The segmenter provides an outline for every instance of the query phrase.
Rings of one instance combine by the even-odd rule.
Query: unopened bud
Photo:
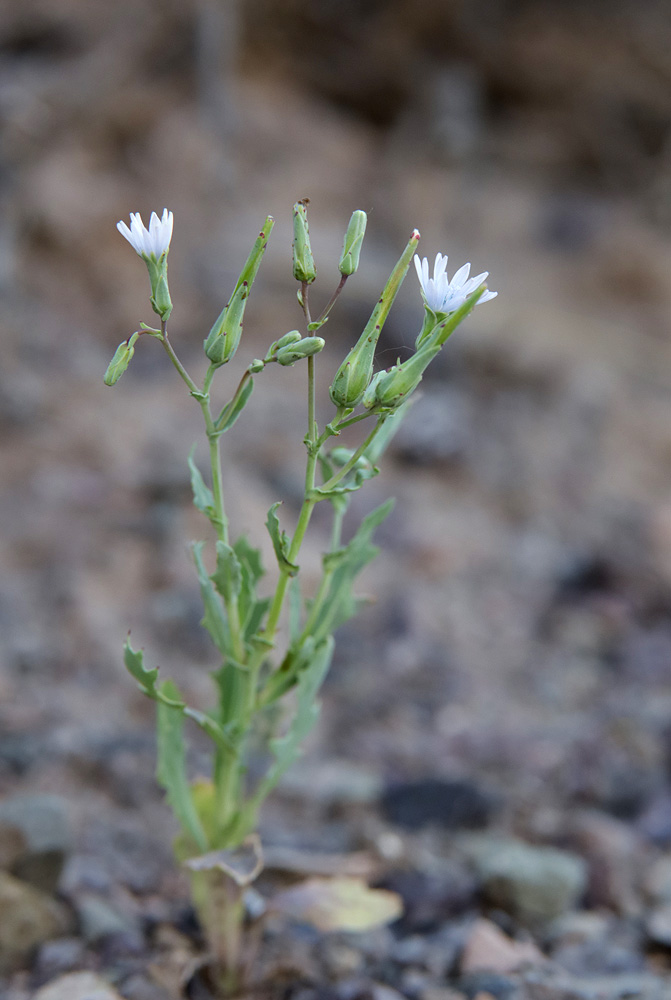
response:
[[[135,344],[139,336],[139,332],[135,332],[128,340],[119,344],[113,357],[109,364],[104,377],[104,383],[109,386],[114,385],[126,370],[134,354],[135,348]]]
[[[320,352],[325,346],[325,342],[323,338],[317,337],[309,337],[287,345],[277,352],[277,360],[280,365],[287,366],[293,365],[297,361],[314,355]]]
[[[350,276],[357,270],[368,217],[363,210],[356,210],[352,215],[344,239],[343,249],[339,264],[340,273],[344,276]]]
[[[204,345],[206,355],[213,364],[219,365],[231,360],[237,349],[241,338],[246,301],[259,268],[267,245],[267,241],[274,224],[273,218],[269,215],[265,220],[264,225],[257,238],[241,272],[232,295],[212,327]]]
[[[266,357],[267,359],[271,359],[276,355],[277,351],[291,344],[296,343],[301,340],[301,333],[297,330],[293,330],[286,334],[270,345]]]
[[[363,399],[364,407],[375,412],[395,409],[405,401],[420,383],[425,369],[439,352],[441,348],[433,346],[421,349],[411,356],[408,360],[393,367],[389,370],[378,373],[372,382]]]
[[[331,399],[336,406],[352,409],[360,403],[372,378],[375,349],[383,326],[408,268],[419,239],[419,234],[415,229],[401,257],[394,268],[359,340],[346,357],[337,372],[330,390]]]
[[[264,370],[265,366],[265,362],[261,359],[253,359],[249,366],[249,370],[251,374],[257,374]]]
[[[173,306],[171,301],[167,279],[167,261],[164,257],[162,266],[155,285],[152,289],[153,293],[150,301],[153,309],[160,317],[163,322],[167,322],[172,311]]]
[[[316,269],[311,249],[307,217],[307,210],[305,202],[297,202],[294,206],[293,212],[294,230],[293,253],[293,272],[295,279],[303,283],[312,283],[316,277]]]
[[[218,365],[228,362],[234,355],[238,347],[242,332],[242,326],[246,301],[249,291],[246,280],[237,288],[228,304],[222,311],[212,327],[204,345],[206,355],[211,362]]]

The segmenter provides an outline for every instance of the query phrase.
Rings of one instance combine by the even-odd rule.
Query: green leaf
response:
[[[172,681],[166,681],[161,688],[162,700],[158,703],[157,752],[157,780],[165,790],[169,802],[184,832],[191,837],[199,850],[205,852],[209,846],[207,839],[194,804],[186,772],[186,751],[183,736],[184,718],[182,708],[171,707],[170,702],[175,701],[179,693]]]
[[[241,391],[223,410],[221,415],[217,421],[216,427],[218,432],[223,433],[229,430],[235,423],[239,417],[248,401],[252,393],[254,385],[254,379],[250,376],[245,383]]]
[[[204,543],[200,542],[193,545],[193,556],[197,571],[205,613],[201,623],[208,630],[216,647],[224,657],[230,658],[232,654],[232,643],[228,624],[222,602],[203,563],[202,554]]]
[[[380,460],[399,428],[410,407],[416,402],[416,395],[409,398],[385,418],[382,426],[365,452],[365,457],[375,466]]]
[[[270,604],[270,598],[257,599],[257,584],[265,574],[260,551],[250,545],[246,537],[242,535],[234,544],[233,549],[240,565],[241,577],[241,584],[238,600],[239,616],[245,638],[248,641],[258,630]]]
[[[195,507],[211,519],[214,514],[214,500],[212,492],[205,483],[201,474],[194,461],[194,456],[196,445],[194,444],[188,456],[188,463],[191,475],[191,483],[193,494],[193,500]]]
[[[269,510],[266,524],[273,546],[279,567],[286,570],[289,576],[295,576],[299,571],[299,567],[288,559],[289,545],[289,539],[285,531],[281,530],[276,511],[282,502],[275,502]]]
[[[175,698],[167,698],[160,688],[156,688],[159,672],[158,668],[148,669],[144,667],[144,658],[142,650],[135,651],[130,647],[129,637],[127,637],[124,646],[123,659],[127,670],[136,681],[144,694],[156,701],[162,701],[170,707],[183,708],[184,704],[178,692]]]
[[[260,803],[277,784],[285,772],[300,755],[300,746],[315,724],[319,716],[320,706],[317,700],[317,695],[329,667],[333,652],[334,642],[331,636],[314,648],[312,658],[299,675],[297,683],[297,697],[295,714],[285,734],[270,741],[270,747],[275,759],[264,779],[260,783],[254,797],[255,803]]]
[[[331,575],[328,592],[315,619],[311,632],[318,642],[323,639],[359,611],[360,602],[352,595],[352,587],[358,574],[378,553],[378,548],[371,541],[373,533],[389,514],[394,504],[393,499],[389,499],[364,518],[356,533],[347,545],[323,557],[324,571]]]
[[[242,576],[242,568],[234,550],[228,545],[219,539],[216,544],[216,571],[210,578],[224,601],[237,601],[241,590]]]

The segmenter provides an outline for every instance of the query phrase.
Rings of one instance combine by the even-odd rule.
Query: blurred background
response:
[[[65,886],[72,892],[157,891],[169,863],[169,825],[153,777],[153,711],[123,672],[119,653],[126,631],[200,703],[208,697],[211,651],[199,627],[200,600],[186,543],[208,529],[191,507],[184,458],[200,434],[200,415],[157,344],[140,342],[130,370],[112,390],[101,379],[116,344],[151,317],[145,268],[114,228],[133,211],[173,210],[171,337],[186,366],[201,375],[203,338],[227,297],[266,213],[278,220],[247,314],[245,337],[227,385],[275,338],[300,324],[290,259],[292,203],[307,196],[318,277],[311,300],[319,308],[334,291],[343,232],[354,208],[370,213],[362,259],[326,329],[327,349],[319,361],[323,421],[330,377],[357,335],[414,226],[422,232],[421,255],[450,254],[449,273],[468,260],[500,297],[476,310],[433,366],[379,477],[354,498],[352,522],[391,494],[398,504],[379,536],[384,550],[363,581],[376,602],[342,632],[318,730],[300,767],[265,815],[265,839],[350,850],[386,822],[422,826],[437,787],[461,790],[485,824],[584,852],[603,829],[644,855],[671,845],[671,17],[665,0],[116,0],[5,0],[0,17],[0,456],[2,467],[0,560],[0,794],[51,792],[63,796],[77,836]],[[287,527],[296,515],[302,480],[303,371],[266,371],[242,420],[224,442],[232,525],[263,545],[262,524],[269,505],[282,497]],[[391,364],[413,344],[423,311],[413,271],[383,332],[379,364]],[[591,903],[619,908],[618,890],[592,874]],[[401,820],[375,805],[401,782],[408,791]],[[370,804],[362,820],[338,822],[359,796]],[[325,510],[314,525],[312,568],[328,525]],[[433,822],[456,825],[446,805]]]

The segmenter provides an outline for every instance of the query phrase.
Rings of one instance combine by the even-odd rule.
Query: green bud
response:
[[[167,279],[167,260],[166,266],[161,269],[150,301],[153,309],[160,317],[163,322],[167,322],[171,313],[173,308],[170,296]]]
[[[135,352],[135,344],[139,336],[139,332],[135,332],[128,340],[119,344],[113,357],[109,364],[104,377],[104,383],[109,386],[114,385],[126,370]]]
[[[253,374],[259,373],[264,370],[265,366],[265,362],[261,359],[253,359],[249,366],[249,371]]]
[[[403,403],[417,387],[422,379],[423,372],[440,350],[440,346],[428,346],[416,352],[406,361],[376,375],[364,396],[363,401],[365,408],[377,412],[384,410],[393,410]]]
[[[277,352],[277,360],[280,365],[287,366],[293,365],[297,361],[314,355],[320,352],[325,346],[325,342],[323,338],[317,337],[309,337],[300,340],[295,343],[287,345]]]
[[[296,280],[306,283],[312,283],[316,277],[316,270],[310,243],[306,204],[302,201],[295,203],[293,211],[294,230],[293,253],[293,273]]]
[[[290,344],[296,343],[301,340],[301,333],[297,330],[293,330],[271,344],[265,358],[270,359],[276,355],[277,351]]]
[[[402,255],[394,268],[359,340],[346,357],[337,372],[330,390],[330,395],[333,402],[337,407],[354,408],[360,403],[372,378],[375,351],[380,334],[400,286],[406,274],[419,240],[420,235],[415,229]]]
[[[221,365],[231,360],[237,350],[241,338],[245,307],[252,285],[260,266],[274,222],[272,217],[268,216],[256,240],[239,277],[231,297],[213,325],[204,344],[206,356],[214,364]]]
[[[367,214],[361,210],[356,210],[352,215],[344,239],[343,249],[339,264],[340,273],[344,276],[349,276],[358,270],[360,254],[367,223]]]
[[[215,322],[204,344],[205,354],[213,364],[223,364],[231,360],[238,348],[242,332],[242,326],[246,302],[249,292],[246,280],[237,288],[232,297]]]

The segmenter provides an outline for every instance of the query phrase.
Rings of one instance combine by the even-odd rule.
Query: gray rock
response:
[[[104,980],[91,972],[78,972],[63,976],[41,988],[34,996],[33,1000],[121,1000],[120,995]]]
[[[79,899],[77,903],[77,908],[82,936],[87,943],[92,944],[114,935],[122,935],[135,930],[135,923],[132,918],[124,915],[106,901],[97,896],[89,895]]]
[[[8,861],[7,868],[18,878],[47,893],[51,893],[56,889],[66,859],[72,847],[72,834],[68,816],[67,802],[57,795],[45,794],[15,796],[0,802],[0,857],[5,856]]]
[[[533,969],[523,975],[525,991],[524,996],[530,1000],[635,1000],[671,1000],[671,984],[666,980],[646,972],[614,975],[603,975],[584,977],[575,977],[559,975],[553,976]]]
[[[66,909],[44,893],[4,872],[0,872],[0,975],[21,967],[28,960],[35,949],[46,940],[66,934],[71,928],[71,919]]]
[[[531,846],[520,841],[483,836],[464,843],[483,885],[483,889],[490,902],[513,915],[523,923],[531,925],[557,917],[574,907],[584,891],[587,883],[587,868],[585,862],[577,855],[551,848]]]

